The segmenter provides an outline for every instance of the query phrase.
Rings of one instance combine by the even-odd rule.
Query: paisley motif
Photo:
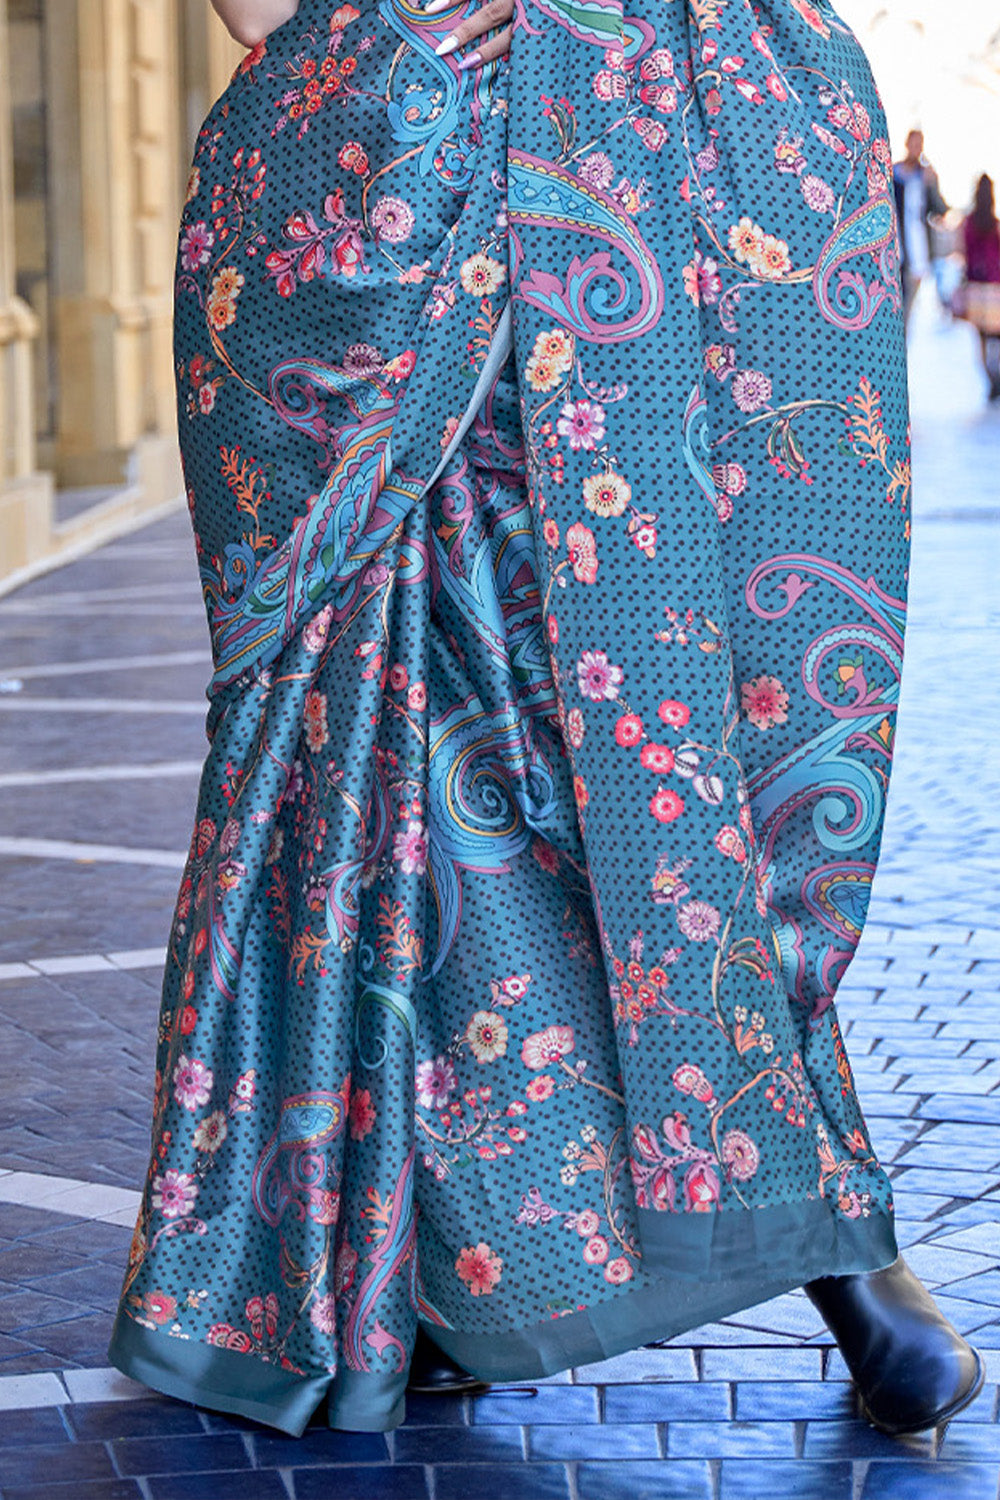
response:
[[[537,266],[520,274],[517,296],[585,339],[616,343],[646,335],[655,327],[663,311],[664,287],[658,264],[633,223],[613,198],[548,160],[523,151],[508,151],[508,217],[513,228],[550,229],[604,241],[624,258],[631,274],[628,278],[614,264],[609,250],[594,251],[583,259],[574,253],[563,278]]]
[[[283,1100],[278,1127],[267,1143],[254,1169],[252,1179],[252,1199],[255,1210],[263,1221],[273,1227],[279,1225],[287,1213],[298,1219],[305,1218],[309,1190],[336,1187],[340,1173],[331,1169],[330,1148],[341,1134],[344,1125],[345,1109],[342,1095],[319,1091]]]
[[[899,308],[898,271],[893,260],[883,260],[895,245],[896,227],[894,204],[889,193],[871,199],[840,222],[830,236],[816,261],[813,273],[813,290],[816,303],[825,319],[837,327],[852,330],[866,329],[887,300],[895,311]],[[850,261],[862,258],[873,258],[881,276],[868,281],[862,268],[848,269]]]

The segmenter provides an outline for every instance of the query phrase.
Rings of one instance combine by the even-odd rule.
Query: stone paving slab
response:
[[[1000,647],[1000,510],[981,477],[1000,468],[1000,412],[981,408],[964,329],[945,329],[919,322],[914,369],[916,508],[911,619],[895,778],[870,922],[838,1003],[875,1144],[894,1175],[900,1242],[949,1315],[974,1334],[988,1364],[985,1391],[945,1432],[889,1441],[862,1423],[843,1362],[807,1300],[794,1293],[670,1341],[525,1387],[497,1389],[478,1401],[414,1398],[404,1427],[389,1435],[336,1434],[316,1424],[301,1441],[158,1396],[107,1367],[106,1345],[129,1244],[133,1197],[145,1171],[160,972],[178,874],[141,861],[148,852],[185,850],[204,742],[207,635],[186,515],[178,513],[0,599],[0,835],[34,842],[0,867],[0,1500],[536,1500],[974,1500],[997,1500],[1000,1481],[1000,850],[998,845],[1000,674],[983,669]],[[932,372],[968,403],[961,422],[936,412]],[[146,700],[160,704],[156,715],[130,711]],[[125,847],[138,863],[107,857]]]

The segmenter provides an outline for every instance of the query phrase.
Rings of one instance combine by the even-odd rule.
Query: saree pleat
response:
[[[465,72],[433,51],[458,14],[428,18],[403,0],[301,1],[297,16],[250,53],[200,131],[178,254],[176,346],[182,453],[213,646],[208,756],[164,974],[150,1168],[110,1351],[118,1367],[165,1391],[300,1432],[321,1400],[333,1425],[381,1430],[402,1421],[407,1366],[418,1322],[470,1370],[491,1379],[534,1377],[693,1328],[820,1275],[885,1266],[895,1256],[890,1185],[871,1147],[836,1018],[835,993],[860,937],[881,839],[901,661],[908,537],[907,400],[886,124],[862,53],[826,1],[653,0],[634,16],[613,3],[537,0],[520,15],[510,60]]]

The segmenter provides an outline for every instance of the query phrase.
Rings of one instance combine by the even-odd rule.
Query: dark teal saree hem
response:
[[[537,1379],[575,1367],[599,1362],[651,1342],[666,1340],[792,1290],[815,1277],[873,1271],[892,1264],[898,1254],[891,1219],[884,1217],[848,1228],[836,1226],[828,1211],[815,1215],[809,1227],[795,1227],[795,1214],[766,1209],[759,1215],[739,1215],[738,1231],[730,1239],[731,1254],[722,1255],[705,1275],[669,1274],[665,1266],[659,1282],[650,1269],[642,1284],[592,1308],[555,1317],[526,1330],[506,1330],[476,1336],[428,1324],[429,1335],[447,1354],[479,1377],[493,1382]],[[761,1216],[769,1219],[767,1232],[755,1234],[754,1221]],[[761,1269],[749,1276],[744,1269],[749,1260]],[[787,1238],[781,1232],[782,1223],[795,1231]],[[759,1253],[769,1248],[772,1261]]]
[[[485,1381],[524,1382],[613,1357],[648,1342],[667,1339],[793,1289],[816,1276],[877,1270],[895,1261],[897,1251],[890,1218],[882,1217],[859,1224],[837,1224],[826,1205],[818,1203],[807,1224],[790,1208],[739,1216],[730,1234],[698,1234],[700,1254],[710,1238],[715,1255],[708,1273],[683,1275],[678,1268],[685,1258],[678,1244],[674,1274],[657,1281],[650,1273],[640,1283],[589,1309],[554,1317],[528,1328],[473,1335],[427,1322],[428,1334],[452,1358]],[[405,1420],[405,1372],[387,1376],[341,1369],[335,1375],[288,1372],[243,1354],[193,1343],[118,1316],[110,1345],[110,1360],[121,1372],[166,1394],[214,1410],[239,1414],[299,1436],[321,1404],[329,1426],[357,1431],[389,1431]],[[748,1260],[772,1269],[749,1276],[742,1269]]]
[[[376,1374],[340,1369],[335,1378],[327,1372],[313,1375],[292,1372],[230,1350],[203,1345],[143,1326],[126,1317],[118,1316],[109,1347],[109,1359],[125,1375],[167,1395],[212,1410],[243,1416],[299,1437],[324,1399],[329,1426],[346,1430],[375,1432],[392,1430],[404,1420],[406,1373]]]

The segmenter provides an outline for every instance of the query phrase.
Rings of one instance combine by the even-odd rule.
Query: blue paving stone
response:
[[[489,1427],[479,1425],[474,1427],[400,1427],[393,1433],[393,1452],[396,1463],[413,1464],[456,1463],[460,1464],[505,1463],[522,1458],[522,1428],[511,1425]]]
[[[390,1456],[385,1434],[343,1431],[332,1429],[328,1426],[317,1426],[308,1429],[300,1438],[294,1438],[274,1431],[258,1430],[249,1436],[255,1463],[262,1468],[303,1467],[319,1464],[336,1465],[386,1463]]]
[[[12,1248],[0,1253],[0,1278],[19,1282],[33,1282],[63,1271],[72,1270],[87,1264],[86,1258],[60,1247],[48,1246],[43,1239],[23,1239]]]
[[[278,1472],[254,1470],[251,1477],[244,1473],[210,1472],[155,1477],[147,1482],[151,1500],[288,1500],[288,1493]],[[327,1495],[349,1500],[347,1492],[336,1490],[328,1479]]]
[[[48,1482],[37,1486],[4,1485],[2,1492],[5,1500],[64,1500],[111,1500],[146,1500],[136,1480],[129,1479],[114,1479],[110,1480],[56,1485]]]
[[[879,1432],[861,1419],[849,1422],[825,1421],[809,1422],[806,1427],[803,1454],[805,1458],[816,1459],[911,1458],[916,1459],[930,1457],[933,1451],[933,1434],[922,1434],[892,1439]]]
[[[64,1443],[58,1444],[38,1444],[27,1446],[22,1450],[11,1447],[4,1450],[2,1465],[2,1484],[5,1497],[8,1489],[18,1486],[51,1486],[72,1482],[110,1480],[116,1476],[104,1444],[96,1442],[80,1443]]]
[[[591,1387],[552,1386],[505,1391],[499,1390],[476,1399],[472,1412],[474,1425],[509,1424],[521,1425],[547,1423],[563,1425],[596,1421],[598,1417],[596,1390]]]
[[[0,1335],[0,1375],[57,1369],[60,1365],[53,1356],[38,1350],[36,1346],[4,1335]]]
[[[570,1494],[565,1467],[560,1464],[497,1465],[486,1474],[481,1470],[461,1466],[441,1465],[434,1470],[435,1500],[567,1500]],[[297,1500],[331,1500],[329,1489],[322,1496],[318,1489],[314,1495],[303,1495],[296,1486]],[[391,1488],[385,1491],[385,1500],[408,1500],[408,1496],[399,1494]],[[375,1496],[352,1490],[349,1500],[375,1500]]]
[[[990,1139],[980,1144],[971,1138],[961,1145],[931,1140],[915,1142],[897,1164],[908,1169],[917,1167],[946,1170],[955,1168],[972,1170],[989,1171],[1000,1159],[1000,1153],[995,1142]]]
[[[344,1483],[345,1475],[334,1470],[312,1469],[292,1470],[292,1479],[296,1500],[429,1500],[429,1492],[424,1468],[412,1465],[358,1468],[351,1472],[348,1483]],[[463,1476],[464,1490],[453,1491],[450,1500],[486,1500],[481,1488],[482,1471],[455,1468],[454,1472]],[[255,1475],[245,1482],[242,1496],[236,1500],[257,1500],[252,1489]],[[502,1500],[494,1489],[491,1471],[489,1500]],[[552,1491],[552,1500],[565,1500],[566,1492]],[[439,1478],[437,1492],[438,1500],[446,1500]],[[213,1500],[211,1493],[206,1491],[205,1500]],[[475,1483],[470,1483],[470,1476],[475,1476]]]
[[[44,1350],[58,1356],[58,1362],[72,1365],[99,1366],[106,1364],[108,1343],[112,1325],[111,1313],[101,1312],[93,1315],[76,1317],[34,1329],[30,1335],[31,1341]]]
[[[915,1463],[880,1461],[869,1465],[861,1493],[861,1500],[996,1500],[1000,1471],[995,1464]]]
[[[959,1038],[946,1039],[939,1037],[928,1040],[909,1038],[908,1027],[905,1034],[905,1054],[911,1058],[921,1057],[930,1059],[941,1058],[954,1058],[964,1054],[968,1045],[967,1040]],[[890,1058],[903,1053],[904,1047],[897,1039],[887,1037],[877,1044],[872,1055]]]
[[[917,1111],[917,1099],[912,1095],[895,1094],[890,1092],[879,1092],[864,1087],[860,1089],[864,1111],[869,1120],[877,1120],[881,1118],[908,1118]]]
[[[7,1239],[18,1240],[38,1233],[49,1234],[57,1227],[67,1228],[78,1227],[88,1221],[62,1216],[55,1216],[49,1211],[24,1205],[2,1203],[0,1207],[0,1235]]]
[[[195,1473],[212,1470],[248,1469],[251,1462],[242,1440],[237,1434],[208,1434],[200,1436],[116,1438],[110,1445],[119,1471],[127,1475],[148,1475],[182,1473]]]
[[[986,1303],[993,1307],[1000,1307],[1000,1270],[982,1271],[969,1277],[951,1282],[948,1287],[948,1294],[968,1300]]]
[[[705,1380],[799,1380],[820,1379],[822,1370],[821,1356],[818,1350],[803,1348],[785,1350],[773,1348],[751,1347],[747,1348],[705,1349],[702,1359],[702,1373]]]
[[[993,1124],[1000,1122],[1000,1098],[993,1096],[982,1098],[966,1096],[961,1094],[947,1094],[937,1093],[916,1108],[916,1114],[921,1118],[929,1120],[943,1120]]]
[[[577,1493],[580,1500],[713,1500],[713,1486],[709,1463],[702,1461],[680,1461],[672,1462],[634,1461],[619,1463],[581,1463],[576,1472]],[[471,1494],[461,1500],[472,1500]]]
[[[536,1460],[654,1459],[661,1456],[656,1429],[653,1425],[631,1425],[619,1424],[612,1427],[588,1424],[574,1427],[542,1426],[528,1429],[529,1459]]]
[[[50,1295],[48,1290],[43,1291],[37,1287],[21,1287],[11,1295],[5,1296],[0,1307],[0,1330],[13,1334],[26,1333],[45,1325],[74,1318],[79,1308],[60,1296]],[[42,1284],[49,1289],[52,1278]],[[85,1273],[91,1268],[84,1267]]]
[[[721,1381],[711,1381],[697,1384],[693,1382],[606,1387],[604,1420],[607,1424],[676,1421],[727,1421],[731,1414],[729,1385]]]
[[[969,1338],[977,1348],[983,1350],[1000,1348],[1000,1323],[992,1321],[974,1330]]]
[[[941,1458],[959,1460],[1000,1460],[1000,1426],[992,1422],[970,1422],[962,1424],[949,1425],[940,1449]]]
[[[697,1378],[693,1349],[683,1347],[668,1349],[662,1341],[597,1362],[577,1367],[574,1373],[574,1383],[606,1386],[640,1384],[647,1382],[689,1382]]]
[[[915,1222],[902,1220],[897,1217],[895,1221],[895,1229],[897,1244],[901,1251],[920,1243],[934,1232],[934,1227],[924,1222]]]
[[[766,1473],[767,1494],[786,1497],[790,1500],[852,1500],[854,1490],[853,1467],[849,1462],[813,1462],[780,1460],[769,1463]],[[719,1500],[762,1500],[762,1470],[757,1463],[728,1459],[722,1462]],[[912,1500],[908,1492],[901,1490],[894,1500]]]
[[[63,1408],[69,1426],[78,1438],[96,1440],[143,1436],[164,1436],[187,1433],[202,1435],[204,1430],[198,1409],[179,1401],[154,1400],[75,1403]]]
[[[894,1190],[907,1193],[922,1192],[945,1195],[956,1198],[974,1199],[996,1189],[1000,1180],[995,1173],[967,1171],[951,1169],[946,1172],[918,1167],[907,1168],[904,1161],[900,1176],[893,1178]]]
[[[667,1454],[669,1458],[713,1458],[742,1457],[764,1459],[795,1458],[795,1434],[792,1422],[733,1422],[723,1424],[693,1423],[671,1423],[667,1429]]]
[[[742,1421],[809,1420],[847,1420],[855,1416],[857,1403],[853,1388],[848,1382],[831,1381],[797,1382],[739,1382],[735,1388],[735,1416]]]
[[[63,1298],[79,1306],[102,1307],[107,1304],[114,1310],[117,1306],[122,1284],[122,1265],[114,1266],[95,1260],[75,1270],[60,1273],[46,1278],[41,1287],[47,1295]]]
[[[851,1045],[855,1046],[860,1042],[881,1040],[886,1034],[886,1025],[879,1020],[873,1018],[854,1022],[850,1028]],[[933,1021],[911,1021],[906,1023],[906,1038],[917,1040],[930,1040],[935,1036],[939,1022]]]
[[[69,1220],[60,1215],[46,1214],[50,1222],[47,1237],[49,1243],[59,1245],[65,1243],[67,1247],[114,1265],[121,1266],[121,1255],[128,1252],[132,1232],[127,1228],[91,1220]],[[121,1123],[121,1113],[115,1110],[119,1128]]]
[[[949,1210],[947,1218],[947,1229],[952,1230],[975,1226],[984,1223],[995,1223],[1000,1221],[1000,1201],[993,1199],[982,1199],[976,1202],[961,1204]]]
[[[907,1262],[919,1278],[949,1284],[948,1289],[951,1293],[959,1282],[992,1269],[995,1264],[991,1257],[967,1250],[932,1243],[920,1246],[907,1256]]]
[[[994,1317],[994,1309],[989,1304],[951,1295],[951,1287],[934,1292],[934,1299],[939,1308],[963,1334],[971,1333],[992,1322]]]
[[[469,1420],[474,1404],[460,1398],[438,1395],[408,1394],[406,1398],[406,1427],[466,1424]]]
[[[965,1250],[989,1256],[995,1263],[1000,1256],[1000,1230],[995,1223],[987,1220],[979,1224],[956,1229],[949,1222],[937,1227],[940,1232],[936,1235],[935,1243],[951,1248]]]
[[[7,1410],[0,1412],[0,1450],[10,1447],[19,1447],[40,1444],[54,1444],[70,1441],[71,1436],[66,1427],[61,1414],[62,1409],[54,1406],[35,1409],[19,1410]],[[0,1457],[0,1482],[2,1482],[4,1460]]]

